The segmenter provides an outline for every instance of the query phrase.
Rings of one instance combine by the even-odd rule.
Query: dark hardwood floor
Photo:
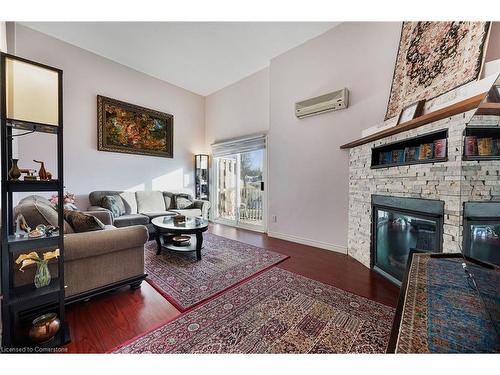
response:
[[[143,282],[142,287],[136,290],[131,290],[127,287],[95,298],[87,302],[77,303],[67,307],[67,317],[71,330],[72,342],[66,346],[69,352],[78,353],[100,353],[107,352],[126,341],[182,314],[146,282]],[[396,306],[399,289],[382,277],[347,255],[269,237],[263,234],[221,225],[215,224],[210,227],[211,233],[272,250],[290,256],[290,258],[279,264],[279,267],[371,299],[390,306]]]

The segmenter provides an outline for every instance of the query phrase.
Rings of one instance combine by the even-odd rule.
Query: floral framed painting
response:
[[[404,107],[424,99],[428,101],[458,87],[474,80],[478,79],[483,65],[484,53],[488,37],[490,22],[461,22],[403,22],[399,47],[397,55],[388,105],[385,119],[393,118],[399,114]]]
[[[142,107],[99,95],[97,96],[98,148],[99,151],[104,151],[135,154],[173,158],[173,115]]]

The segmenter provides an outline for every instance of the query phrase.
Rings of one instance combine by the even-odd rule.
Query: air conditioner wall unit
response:
[[[349,103],[349,90],[346,88],[310,99],[295,103],[295,111],[296,117],[301,118],[315,115],[331,111],[347,108]]]

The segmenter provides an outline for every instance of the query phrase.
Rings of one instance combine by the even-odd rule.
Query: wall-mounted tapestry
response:
[[[478,78],[483,64],[483,54],[490,24],[489,22],[403,22],[401,37],[395,67],[390,96],[385,119],[389,119],[399,114],[402,108],[423,99],[428,100],[447,92],[455,88]]]
[[[173,115],[156,111],[98,95],[97,100],[98,134],[98,150],[105,151],[146,155],[173,158]]]

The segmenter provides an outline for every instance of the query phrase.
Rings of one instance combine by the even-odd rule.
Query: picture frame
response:
[[[400,113],[398,118],[397,125],[410,121],[419,116],[422,115],[424,107],[425,101],[426,100],[420,100],[407,106],[402,109]]]
[[[98,140],[97,149],[101,151],[143,155],[169,158],[173,158],[173,115],[121,101],[116,99],[98,95],[97,98],[97,136]]]

